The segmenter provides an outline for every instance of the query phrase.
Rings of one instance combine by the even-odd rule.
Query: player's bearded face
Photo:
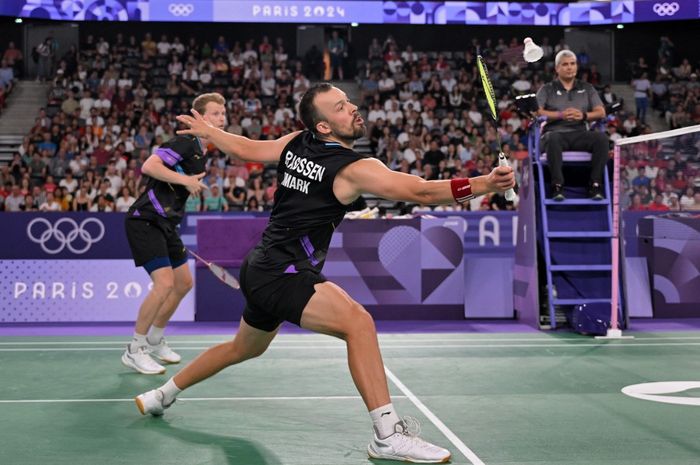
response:
[[[354,113],[348,116],[344,115],[339,121],[335,118],[330,120],[329,124],[333,132],[337,137],[348,140],[356,140],[362,138],[366,132],[366,126],[364,120],[360,115],[359,111],[355,111]]]
[[[339,89],[334,87],[330,91],[320,94],[315,102],[318,110],[330,128],[333,136],[339,139],[350,141],[356,140],[364,136],[366,131],[366,126],[364,120],[361,116],[356,105],[349,101],[345,93]]]

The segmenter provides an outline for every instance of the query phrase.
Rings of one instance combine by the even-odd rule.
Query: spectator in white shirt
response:
[[[444,73],[444,77],[441,81],[441,85],[446,91],[448,93],[452,92],[452,90],[457,84],[457,82],[453,76],[451,72],[448,71]]]
[[[121,76],[117,82],[117,87],[121,89],[124,88],[128,87],[129,88],[133,87],[133,81],[129,76],[127,71],[123,71],[121,75]]]
[[[609,136],[608,134],[609,139],[613,144],[618,140],[623,138],[623,136],[618,132],[616,127],[615,126],[611,126],[610,128],[609,126]]]
[[[128,211],[129,207],[136,201],[135,197],[131,193],[128,187],[124,186],[121,190],[121,195],[117,198],[116,203],[116,212],[124,212]]]
[[[483,125],[483,117],[482,113],[477,110],[476,104],[472,104],[468,114],[469,119],[471,120],[474,125],[479,127]]]
[[[95,126],[102,127],[105,123],[103,117],[98,114],[97,108],[91,108],[90,115],[86,118],[85,122],[86,126]]]
[[[262,95],[267,97],[274,96],[275,94],[276,81],[274,75],[272,71],[268,69],[265,69],[260,80],[261,91]]]
[[[386,100],[384,104],[384,110],[388,112],[388,111],[392,110],[394,104],[395,102],[398,106],[400,104],[399,100],[395,94],[393,94],[388,97],[390,98]]]
[[[671,207],[673,200],[674,198],[677,203],[678,199],[678,194],[673,191],[673,186],[669,183],[665,185],[664,191],[662,194],[662,203],[667,206]],[[648,171],[649,166],[646,170]]]
[[[94,100],[93,107],[95,108],[100,112],[108,113],[111,107],[111,100],[107,99],[105,93],[100,93],[98,100]]]
[[[375,102],[367,117],[368,122],[372,123],[376,123],[378,119],[386,120],[387,118],[386,112],[382,109],[379,102]]]
[[[417,53],[413,51],[413,49],[411,45],[407,45],[406,49],[405,51],[401,53],[401,57],[404,62],[410,64],[415,63],[418,61],[418,57]]]
[[[184,51],[185,49],[184,44],[182,44],[179,37],[175,36],[171,45],[171,51],[181,55]]]
[[[55,197],[53,192],[47,192],[46,197],[46,201],[42,203],[39,207],[39,211],[61,211],[61,207],[60,203],[56,201]]]
[[[382,72],[380,80],[378,82],[378,89],[380,93],[385,95],[394,91],[396,87],[394,80],[391,77],[390,78],[386,72]]]
[[[177,55],[173,55],[171,62],[168,65],[168,73],[171,75],[181,75],[183,71],[183,66],[179,59]]]
[[[109,54],[109,43],[102,37],[101,36],[96,46],[96,50],[99,55],[103,55],[104,56]]]
[[[681,209],[686,210],[693,209],[695,204],[694,195],[694,191],[693,187],[688,187],[683,195],[681,196],[680,201]]]
[[[84,92],[83,97],[79,100],[80,112],[80,116],[83,120],[90,116],[90,111],[93,107],[95,103],[95,100],[90,92]]]
[[[77,190],[78,186],[78,182],[73,176],[73,172],[69,167],[65,172],[65,177],[59,181],[59,187],[64,188],[68,193],[73,194]]]
[[[170,43],[168,42],[167,35],[162,35],[160,40],[157,45],[158,54],[161,55],[166,55],[170,52],[171,48],[172,48]]]
[[[412,109],[418,112],[419,113],[421,113],[422,109],[420,98],[418,93],[414,92],[412,96],[409,100],[405,101],[403,105],[403,108],[406,112],[410,110],[409,105],[412,105]]]
[[[512,85],[513,88],[520,93],[526,93],[532,89],[532,85],[530,81],[526,77],[524,74],[520,74],[518,79]]]
[[[280,124],[284,122],[285,118],[294,119],[294,112],[285,104],[283,100],[280,100],[278,108],[275,112],[274,119],[274,124]]]
[[[403,118],[403,112],[399,108],[398,102],[394,102],[390,111],[386,113],[386,118],[390,123],[392,125],[396,125],[399,120]]]

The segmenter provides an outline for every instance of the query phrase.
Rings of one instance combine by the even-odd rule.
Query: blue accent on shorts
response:
[[[151,260],[143,265],[144,269],[150,274],[154,271],[161,268],[168,267],[172,266],[169,257],[158,257]]]
[[[188,257],[186,256],[179,260],[172,260],[171,263],[172,268],[175,269],[188,262]]]

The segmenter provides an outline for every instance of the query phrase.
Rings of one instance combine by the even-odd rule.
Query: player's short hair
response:
[[[323,120],[322,116],[318,110],[314,105],[314,99],[318,94],[327,92],[331,90],[333,86],[330,83],[324,82],[322,83],[314,84],[305,92],[300,101],[298,110],[299,118],[306,128],[315,134],[317,133],[316,126],[317,123]]]
[[[555,58],[555,67],[558,67],[561,61],[562,60],[567,57],[573,57],[575,61],[576,60],[577,60],[576,54],[570,50],[566,49],[564,49],[557,53],[557,54]]]
[[[200,95],[193,100],[192,106],[198,113],[203,114],[205,113],[206,105],[211,102],[214,102],[225,106],[225,98],[221,94],[214,92],[210,93],[207,93]]]

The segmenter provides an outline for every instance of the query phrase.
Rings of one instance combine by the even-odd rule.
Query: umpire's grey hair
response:
[[[573,51],[566,49],[564,49],[557,53],[557,54],[555,58],[555,67],[558,67],[562,59],[566,58],[567,57],[573,57],[575,61],[576,60],[577,60],[576,54],[572,52]]]

